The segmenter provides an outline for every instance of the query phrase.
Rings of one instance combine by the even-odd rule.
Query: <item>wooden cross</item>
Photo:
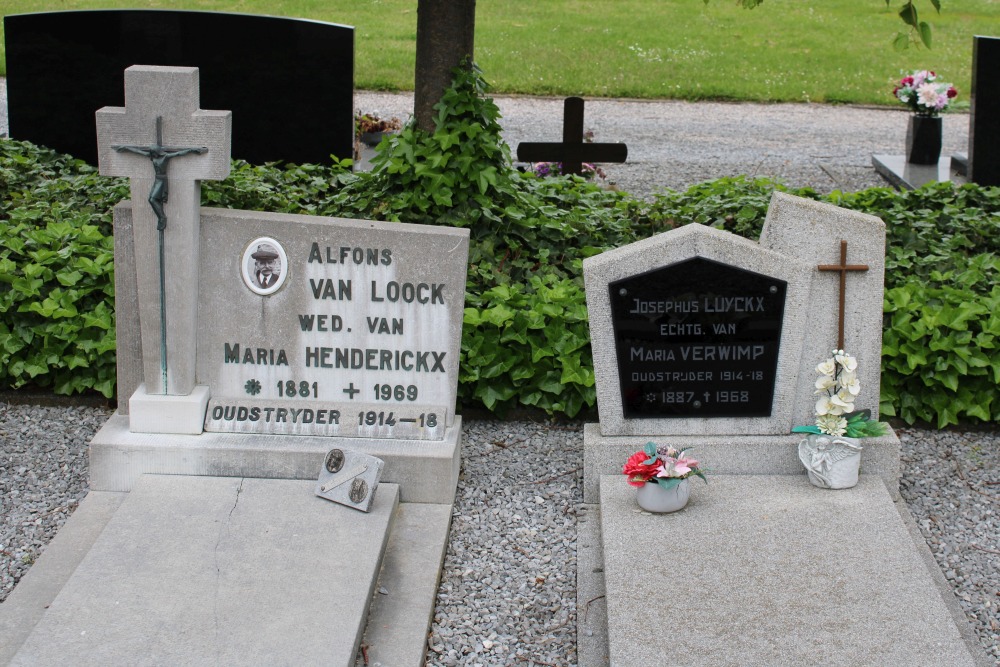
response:
[[[847,257],[847,240],[841,240],[840,245],[840,261],[839,265],[818,265],[818,270],[823,271],[834,271],[839,272],[840,276],[839,294],[838,341],[837,349],[844,350],[845,291],[846,293],[846,276],[848,271],[868,271],[869,265],[849,265],[846,263]]]
[[[199,69],[191,67],[133,66],[125,70],[125,107],[104,107],[96,112],[100,174],[130,177],[132,226],[144,381],[147,394],[189,395],[195,387],[200,223],[200,181],[226,179],[230,170],[231,112],[199,110]]]
[[[562,162],[562,174],[582,174],[582,163],[624,163],[627,158],[627,145],[622,143],[583,143],[584,127],[584,99],[577,97],[568,97],[564,103],[563,143],[535,143],[525,142],[518,145],[517,152],[518,160],[524,162]]]

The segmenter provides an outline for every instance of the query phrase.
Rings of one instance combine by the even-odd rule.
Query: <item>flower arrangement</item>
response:
[[[935,72],[926,70],[918,70],[902,78],[895,87],[893,91],[894,96],[918,115],[931,116],[936,116],[947,107],[957,95],[957,91],[951,83],[938,83]]]
[[[683,480],[692,476],[697,476],[707,483],[704,471],[699,468],[699,462],[684,455],[689,449],[676,450],[672,447],[659,447],[652,441],[645,445],[644,449],[632,455],[623,466],[623,472],[629,484],[638,488],[647,483],[655,483],[668,490],[678,485]]]
[[[815,369],[819,376],[815,384],[815,394],[819,396],[815,408],[816,416],[816,425],[794,427],[792,432],[824,434],[835,436],[862,437],[875,437],[883,435],[886,431],[884,423],[870,419],[870,410],[856,411],[854,404],[861,388],[857,373],[858,360],[841,350],[832,350],[832,357],[820,363]]]
[[[401,129],[402,123],[399,118],[383,119],[374,113],[368,114],[357,113],[355,119],[356,131],[358,135],[391,131],[397,131]]]
[[[535,175],[539,177],[556,176],[563,175],[563,166],[561,162],[540,162],[532,164],[532,170]],[[607,174],[599,167],[591,163],[583,163],[581,176],[588,180],[592,180],[596,178],[605,179]]]

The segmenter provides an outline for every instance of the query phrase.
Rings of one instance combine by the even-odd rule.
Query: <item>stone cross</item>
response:
[[[130,177],[144,382],[146,394],[189,395],[195,387],[200,220],[200,181],[226,179],[230,170],[231,112],[199,110],[199,71],[192,67],[132,66],[125,71],[125,107],[104,107],[96,112],[100,174]]]
[[[849,265],[846,263],[847,255],[847,240],[840,240],[840,261],[839,265],[817,265],[819,271],[834,271],[839,272],[839,297],[838,338],[837,349],[844,350],[845,291],[846,293],[846,274],[850,271],[866,271],[870,268],[866,265]]]
[[[532,143],[526,142],[519,144],[517,151],[517,159],[524,162],[550,161],[562,163],[562,174],[581,174],[583,162],[598,163],[624,163],[627,158],[627,145],[620,143],[583,143],[584,127],[584,99],[577,97],[568,97],[564,103],[563,143]]]

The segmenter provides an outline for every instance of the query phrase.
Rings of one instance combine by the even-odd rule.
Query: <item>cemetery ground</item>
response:
[[[576,554],[591,545],[577,537],[582,522],[582,432],[578,422],[467,420],[461,476],[427,656],[428,664],[509,664],[564,665],[577,663],[577,627],[587,637],[586,616],[600,600],[577,601]],[[644,108],[650,120],[679,135],[666,153],[637,158],[634,172],[619,166],[609,168],[610,178],[625,190],[646,193],[661,185],[680,187],[728,172],[780,176],[797,186],[810,185],[824,191],[858,189],[878,183],[866,161],[871,151],[848,143],[859,133],[855,119],[844,134],[825,136],[819,127],[801,130],[811,113],[823,118],[819,125],[831,125],[824,108],[807,108],[788,125],[786,134],[768,132],[768,109],[783,114],[781,107],[764,107],[755,114],[735,105],[666,105],[667,112],[648,103],[609,103],[608,117],[623,117],[622,104],[633,114]],[[991,431],[900,428],[903,451],[901,493],[964,615],[973,625],[979,641],[1000,660],[1000,582],[997,563],[1000,528],[996,519],[996,474],[1000,467],[1000,438]],[[4,596],[86,492],[86,442],[109,412],[101,408],[21,406],[6,402],[0,406],[0,435],[3,439],[4,534],[2,547]],[[507,133],[523,132],[518,140],[559,136],[559,105],[528,99],[500,100],[507,124],[518,116],[517,105],[539,105],[534,117],[539,124],[506,128]],[[610,129],[600,103],[588,106],[588,122],[604,141],[624,140],[642,157],[644,148],[622,129]],[[728,118],[737,128],[722,147],[705,114],[726,112],[729,106],[744,119]],[[867,142],[898,146],[902,137],[887,138],[885,116],[877,115]],[[360,101],[387,113],[393,99],[360,97]],[[811,136],[820,143],[800,153],[786,150],[793,140],[808,141]],[[688,130],[674,131],[681,109],[693,112]],[[765,143],[740,154],[741,137]],[[691,151],[684,140],[702,147]],[[711,493],[711,485],[695,492]]]

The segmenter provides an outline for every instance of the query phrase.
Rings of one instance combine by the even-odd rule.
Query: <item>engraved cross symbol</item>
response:
[[[839,272],[839,306],[838,329],[838,340],[837,349],[844,349],[844,330],[845,308],[846,276],[849,271],[861,272],[869,270],[869,265],[849,265],[846,263],[847,257],[847,240],[841,240],[840,245],[840,263],[837,265],[818,265],[818,270],[823,271],[834,271]]]
[[[125,70],[125,107],[105,107],[96,112],[100,174],[129,177],[133,204],[131,213],[143,364],[143,377],[146,394],[189,395],[195,387],[200,223],[200,181],[226,179],[230,170],[231,112],[201,110],[197,67],[132,66]],[[156,130],[155,143],[151,143],[151,133]],[[171,197],[166,197],[168,177]],[[163,263],[162,270],[148,270]]]

